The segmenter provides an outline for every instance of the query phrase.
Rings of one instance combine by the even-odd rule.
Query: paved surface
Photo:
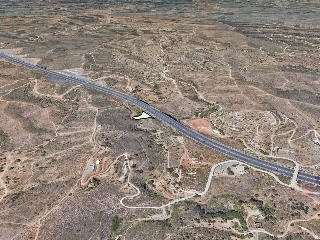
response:
[[[141,108],[152,116],[162,121],[178,131],[182,134],[190,138],[199,143],[224,154],[256,167],[278,174],[284,175],[292,178],[294,173],[294,169],[287,168],[246,154],[213,140],[185,126],[168,114],[162,112],[143,101],[123,93],[97,85],[86,79],[61,73],[38,66],[24,61],[18,58],[14,57],[0,51],[0,57],[1,57],[11,62],[42,72],[47,74],[52,81],[63,83],[70,83],[98,90],[120,98],[133,104]],[[297,179],[306,182],[320,185],[320,176],[318,176],[299,171]]]

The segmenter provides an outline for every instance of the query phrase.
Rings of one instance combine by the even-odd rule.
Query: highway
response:
[[[3,52],[0,52],[0,56],[8,61],[45,73],[52,80],[59,83],[69,83],[79,85],[100,91],[122,99],[139,107],[152,116],[160,120],[187,137],[199,143],[233,158],[258,168],[289,177],[293,177],[294,170],[289,168],[278,165],[244,153],[220,143],[209,138],[187,127],[169,115],[166,114],[155,108],[143,101],[135,98],[124,93],[100,86],[95,84],[87,79],[69,75],[48,69],[40,66],[34,65],[16,57],[11,56]],[[320,185],[320,176],[310,174],[305,172],[299,171],[297,179],[306,182],[318,185]]]

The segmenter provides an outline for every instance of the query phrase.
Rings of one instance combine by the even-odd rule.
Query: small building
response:
[[[262,228],[262,223],[260,222],[254,222],[254,226],[257,228]]]

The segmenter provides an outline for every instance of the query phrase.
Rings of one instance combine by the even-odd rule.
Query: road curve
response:
[[[0,56],[8,61],[42,72],[48,75],[53,81],[63,83],[70,83],[79,85],[107,93],[131,103],[141,108],[149,114],[167,124],[185,136],[199,143],[226,155],[251,165],[274,173],[283,175],[288,177],[292,177],[294,173],[294,170],[289,168],[278,165],[244,153],[213,140],[187,127],[169,115],[164,113],[145,102],[128,95],[127,94],[97,85],[90,81],[83,78],[72,76],[41,67],[27,62],[16,57],[11,56],[3,52],[0,52]],[[299,171],[297,179],[306,182],[318,185],[320,185],[320,176],[310,174],[305,172]]]

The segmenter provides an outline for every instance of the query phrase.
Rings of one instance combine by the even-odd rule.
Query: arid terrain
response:
[[[143,112],[138,107],[100,92],[80,86],[53,82],[43,74],[0,59],[0,239],[115,239],[119,240],[148,239],[320,239],[320,187],[258,169],[209,149],[185,137],[154,118],[133,120]],[[220,11],[220,5],[204,2],[182,6],[186,14],[180,14],[172,5],[167,15],[155,11],[132,12],[136,8],[146,9],[146,4],[121,4],[91,8],[84,4],[75,9],[66,4],[55,12],[56,5],[47,5],[49,13],[37,11],[19,14],[11,9],[0,16],[0,50],[9,50],[11,54],[31,62],[54,70],[75,73],[92,80],[97,84],[132,95],[173,116],[182,123],[213,139],[244,152],[284,166],[320,175],[320,27],[315,25],[281,24],[218,21],[206,18],[200,13]]]

